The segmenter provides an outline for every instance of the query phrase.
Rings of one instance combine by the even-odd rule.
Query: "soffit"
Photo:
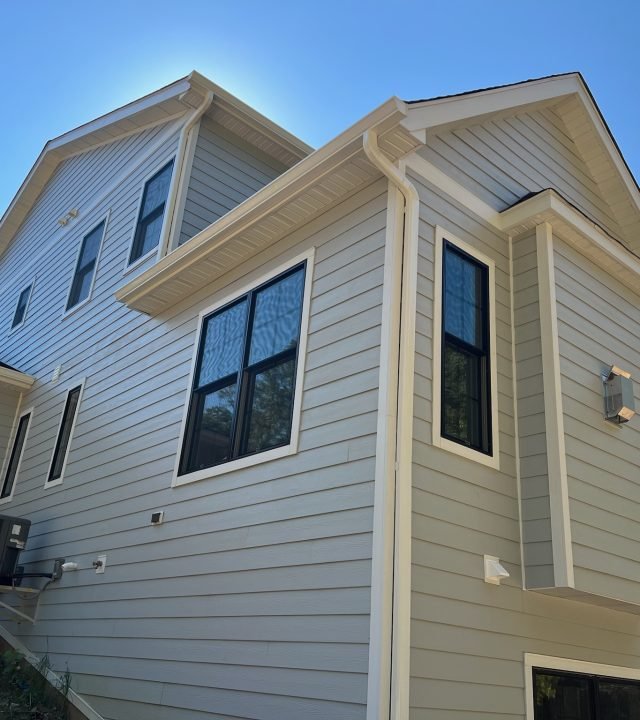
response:
[[[392,99],[334,140],[299,163],[119,290],[115,297],[131,308],[152,315],[160,313],[216,279],[249,258],[295,230],[380,177],[380,173],[365,157],[362,146],[362,133],[369,128],[376,130],[380,147],[394,162],[419,146],[420,142],[397,122],[405,115],[404,104]]]

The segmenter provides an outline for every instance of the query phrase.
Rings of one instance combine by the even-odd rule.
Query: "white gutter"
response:
[[[177,230],[175,221],[179,213],[175,213],[178,203],[178,199],[182,199],[186,191],[186,179],[189,173],[185,173],[185,160],[188,155],[186,151],[188,143],[192,138],[192,131],[211,105],[214,95],[213,91],[209,90],[201,104],[191,112],[182,128],[179,139],[175,159],[171,190],[169,194],[168,205],[165,216],[162,235],[159,245],[159,258],[166,254],[172,247]]]
[[[411,574],[411,524],[413,409],[418,249],[419,195],[403,171],[391,163],[378,147],[376,131],[368,130],[363,134],[363,147],[368,159],[387,177],[397,193],[394,200],[390,194],[387,231],[387,238],[393,241],[386,246],[380,369],[380,399],[377,448],[382,454],[376,461],[373,549],[371,626],[367,720],[407,720],[409,713]]]

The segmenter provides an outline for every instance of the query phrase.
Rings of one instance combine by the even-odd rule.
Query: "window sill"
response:
[[[13,498],[13,491],[11,494],[3,498],[0,498],[0,506],[8,504]]]
[[[472,461],[479,463],[497,470],[500,470],[499,458],[495,455],[488,455],[474,449],[465,446],[442,437],[434,437],[433,441],[433,445],[441,449],[458,455]]]
[[[297,449],[292,442],[288,445],[279,447],[259,453],[234,460],[187,474],[183,475],[178,475],[176,470],[173,477],[171,487],[177,487],[243,469],[284,457],[295,454]]]
[[[159,251],[157,245],[144,255],[130,263],[128,261],[123,272],[123,277],[133,272],[141,266],[147,261],[154,256],[158,256]]]
[[[48,488],[56,487],[61,485],[63,481],[62,477],[58,478],[58,479],[50,481],[46,481],[44,487],[45,490],[50,489]]]

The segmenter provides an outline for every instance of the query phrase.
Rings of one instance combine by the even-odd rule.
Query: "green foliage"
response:
[[[50,668],[50,661],[45,653],[35,668],[31,667],[21,654],[13,650],[7,650],[0,654],[0,718],[8,720],[68,720],[68,698],[71,677],[68,668],[60,679],[56,687],[52,686],[47,679]]]

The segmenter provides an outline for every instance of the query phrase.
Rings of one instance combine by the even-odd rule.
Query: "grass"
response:
[[[65,671],[56,687],[52,686],[47,679],[50,663],[46,654],[35,669],[19,654],[12,650],[7,650],[0,654],[0,719],[5,720],[69,720],[68,694],[70,685],[70,673]]]

